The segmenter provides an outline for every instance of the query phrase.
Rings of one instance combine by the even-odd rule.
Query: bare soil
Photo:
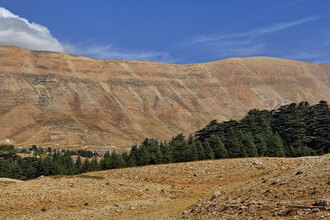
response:
[[[303,158],[253,158],[204,161],[164,165],[156,165],[123,169],[94,172],[73,176],[63,176],[43,177],[38,179],[1,185],[0,192],[0,219],[151,219],[190,218],[195,219],[204,218],[217,219],[221,217],[251,219],[261,216],[269,217],[282,210],[294,206],[312,206],[315,199],[322,198],[329,198],[329,155],[321,157]],[[309,218],[325,215],[329,212],[326,206],[314,213],[295,215]],[[210,201],[211,196],[217,191],[222,193]],[[223,212],[218,211],[225,205],[231,207]],[[233,206],[245,206],[250,208],[234,209]],[[215,208],[208,208],[211,203]],[[291,208],[295,211],[303,209]],[[302,174],[295,175],[299,170]],[[199,214],[198,209],[204,210]],[[276,180],[277,184],[271,184]]]

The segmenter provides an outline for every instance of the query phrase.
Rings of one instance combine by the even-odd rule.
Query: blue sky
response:
[[[219,0],[129,0],[78,0],[0,0],[0,44],[10,44],[31,49],[60,51],[78,55],[109,59],[126,59],[156,61],[172,63],[194,63],[205,62],[234,57],[257,56],[269,56],[330,64],[330,0],[230,0],[225,1]]]

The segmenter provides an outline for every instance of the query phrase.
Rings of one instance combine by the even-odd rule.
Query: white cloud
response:
[[[72,48],[73,51],[79,54],[83,54],[86,56],[97,58],[108,59],[120,59],[133,60],[154,61],[161,62],[174,63],[177,61],[167,52],[146,51],[142,50],[126,50],[119,48],[113,46],[113,45],[110,44],[105,46],[103,45],[84,46],[76,47]]]
[[[48,28],[42,25],[31,22],[26,19],[14,14],[8,10],[0,6],[0,45],[9,45],[21,47],[34,50],[52,51],[65,52],[73,54],[87,56],[95,58],[112,59],[124,59],[137,60],[154,61],[174,63],[176,60],[173,59],[168,52],[147,51],[141,50],[126,50],[110,45],[112,44],[102,45],[98,44],[97,46],[80,46],[69,44],[64,44],[52,36]]]
[[[318,64],[324,63],[325,64],[330,64],[330,38],[326,37],[324,38],[326,39],[319,38],[315,39],[308,39],[315,42],[309,44],[305,42],[301,42],[299,48],[293,49],[288,49],[284,51],[283,50],[281,54],[285,58],[304,61],[310,61],[314,62]]]
[[[244,38],[249,37],[253,37],[258,36],[264,34],[280,31],[284,29],[302,24],[308,22],[314,21],[320,19],[320,17],[309,17],[307,18],[289,22],[285,22],[272,25],[259,28],[250,31],[237,33],[233,33],[224,35],[208,36],[200,36],[188,42],[186,45],[203,44],[201,43],[215,42],[230,39]]]
[[[46,27],[36,23],[30,22],[26,19],[12,13],[4,8],[0,7],[0,44],[5,45],[10,45],[17,46],[29,49],[38,50],[42,50],[57,51],[64,52],[64,47],[57,39],[52,36],[50,32]]]
[[[328,61],[323,57],[329,57],[329,42],[324,38],[317,39],[314,35],[306,42],[301,43],[293,42],[292,46],[280,47],[276,47],[276,44],[266,34],[272,34],[309,22],[316,21],[322,17],[307,17],[307,18],[265,26],[250,30],[241,32],[236,32],[219,35],[220,34],[214,35],[198,36],[179,45],[176,49],[194,50],[199,52],[202,56],[208,60],[214,60],[235,57],[258,56],[273,56],[277,57],[302,60],[307,61],[307,60],[319,63]],[[329,34],[324,34],[325,36],[329,36]],[[312,42],[318,42],[313,44]]]

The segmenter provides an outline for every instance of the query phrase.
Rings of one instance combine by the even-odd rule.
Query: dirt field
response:
[[[205,161],[165,165],[160,165],[94,172],[75,176],[64,176],[44,177],[29,181],[0,183],[0,219],[157,219],[180,218],[208,218],[212,219],[221,217],[253,219],[260,216],[268,217],[290,205],[303,206],[312,206],[313,202],[319,198],[329,198],[329,187],[328,183],[330,176],[329,165],[330,155],[321,157],[295,159],[289,158],[252,158]],[[299,218],[322,217],[327,218],[329,206],[311,214],[296,214]],[[223,212],[218,211],[225,205],[233,207],[235,203],[238,209],[230,208]],[[217,191],[221,192],[210,201],[211,196]],[[240,210],[241,206],[249,207]],[[296,175],[299,170],[302,174]],[[210,204],[214,209],[209,208]]]

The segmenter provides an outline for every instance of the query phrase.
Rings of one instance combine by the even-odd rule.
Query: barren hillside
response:
[[[329,154],[321,157],[297,158],[254,158],[218,160],[140,167],[95,172],[72,176],[64,176],[44,177],[33,180],[16,182],[5,179],[0,181],[0,219],[156,219],[179,218],[208,218],[215,219],[221,216],[228,219],[265,217],[266,219],[274,215],[278,219],[280,211],[292,210],[287,216],[295,216],[299,219],[313,219],[329,217],[329,206],[312,206],[319,199],[329,199],[330,195],[329,186],[329,165],[330,159]],[[219,191],[213,198],[212,193]],[[185,212],[181,211],[190,206]]]
[[[75,56],[61,53],[33,51],[15,47],[0,46],[0,139],[21,146],[36,144],[46,146],[59,146],[63,147],[124,146],[141,141],[145,137],[159,138],[163,140],[181,132],[188,133],[198,130],[214,119],[225,120],[232,118],[239,119],[251,108],[272,109],[287,103],[305,101],[315,104],[321,100],[330,101],[330,65],[317,65],[312,63],[264,57],[236,58],[201,64],[177,65],[149,62],[141,62],[121,60],[101,60]]]
[[[297,159],[295,165],[290,167],[282,167],[261,178],[255,179],[247,182],[236,188],[229,190],[225,190],[221,189],[213,194],[212,197],[204,201],[199,201],[177,216],[180,219],[253,219],[262,218],[269,219],[273,218],[280,219],[284,218],[293,219],[330,219],[330,155],[320,157],[313,157]]]

